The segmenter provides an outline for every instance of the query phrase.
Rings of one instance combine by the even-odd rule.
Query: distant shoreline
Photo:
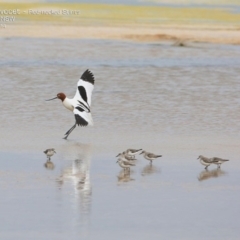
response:
[[[5,28],[0,28],[0,36],[4,38],[22,37],[37,38],[58,38],[81,39],[104,39],[127,40],[145,42],[154,42],[169,41],[176,42],[180,44],[186,42],[196,42],[226,44],[231,44],[240,45],[240,29],[223,27],[191,26],[189,25],[185,26],[181,25],[167,26],[132,26],[92,26],[60,25],[38,23],[36,24],[29,24],[24,24],[9,25]]]
[[[22,37],[45,38],[66,38],[89,39],[111,39],[153,42],[169,41],[178,42],[199,42],[229,44],[240,44],[240,12],[233,12],[226,8],[214,7],[216,8],[192,7],[184,7],[180,8],[174,7],[120,5],[109,4],[65,3],[0,3],[0,37]],[[205,2],[205,0],[200,1]]]

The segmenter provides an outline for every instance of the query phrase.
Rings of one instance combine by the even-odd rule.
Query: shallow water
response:
[[[160,237],[167,239],[239,239],[239,185],[240,101],[239,97],[240,83],[240,47],[236,46],[187,43],[186,47],[175,46],[171,43],[136,43],[124,41],[38,39],[16,38],[2,39],[0,41],[1,50],[0,67],[1,97],[0,158],[1,193],[0,207],[4,220],[0,225],[0,236],[4,239],[69,239],[119,239],[146,238],[156,239]],[[95,74],[96,83],[92,98],[92,112],[95,125],[91,128],[76,128],[66,141],[62,140],[63,135],[74,123],[74,117],[58,100],[50,102],[43,101],[63,91],[70,97],[74,96],[77,81],[83,71],[88,68]],[[163,155],[162,159],[157,160],[152,167],[142,157],[138,157],[137,162],[130,175],[124,175],[117,165],[115,155],[128,147],[141,148]],[[212,165],[207,173],[196,159],[200,154],[231,159],[218,171]],[[46,159],[42,151],[53,146],[58,153],[52,157],[52,164],[44,166]]]
[[[170,154],[154,162],[152,166],[145,160],[139,156],[136,165],[128,176],[115,164],[114,153],[110,152],[104,156],[92,152],[92,146],[75,143],[59,149],[56,155],[52,157],[53,170],[44,167],[45,160],[42,154],[15,154],[9,153],[1,154],[1,190],[0,211],[4,217],[0,226],[0,238],[5,239],[29,239],[33,238],[42,239],[129,239],[135,237],[139,239],[157,239],[161,237],[165,239],[239,239],[239,178],[240,165],[235,162],[227,163],[219,170],[212,166],[206,171],[197,163],[194,153],[178,155]]]
[[[170,43],[162,44],[139,43],[115,41],[40,39],[19,39],[1,39],[0,77],[1,81],[1,123],[0,131],[5,137],[0,140],[1,145],[4,150],[8,148],[33,149],[38,145],[40,150],[46,143],[46,139],[54,144],[59,140],[74,123],[74,116],[64,108],[58,100],[48,102],[44,100],[54,97],[59,92],[65,92],[68,97],[74,96],[76,89],[76,84],[83,71],[88,68],[95,74],[96,82],[92,102],[92,113],[95,124],[94,128],[79,128],[73,131],[70,138],[85,142],[98,143],[103,141],[109,144],[125,143],[127,138],[129,142],[138,140],[145,142],[145,136],[153,138],[157,141],[161,141],[163,137],[176,136],[191,136],[223,137],[239,137],[240,121],[239,77],[240,73],[240,47],[203,44],[191,45],[187,47],[180,47],[174,46]]]

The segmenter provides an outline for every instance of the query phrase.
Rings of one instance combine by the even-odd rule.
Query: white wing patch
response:
[[[91,112],[80,111],[76,108],[75,107],[73,112],[75,116],[77,124],[82,126],[93,125],[93,121],[92,119]],[[76,117],[76,115],[80,117],[81,118]]]
[[[78,82],[76,93],[73,99],[73,104],[74,108],[73,112],[75,116],[77,124],[82,126],[93,125],[93,122],[91,113],[90,109],[91,103],[92,92],[94,88],[94,77],[92,73],[88,70],[86,70],[82,75]]]
[[[94,88],[94,77],[92,73],[88,70],[86,70],[82,75],[78,82],[76,93],[74,97],[74,100],[78,100],[88,105],[89,108],[91,106],[91,102],[92,92]]]

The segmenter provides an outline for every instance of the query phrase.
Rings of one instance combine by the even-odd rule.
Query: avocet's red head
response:
[[[64,93],[59,93],[56,95],[58,96],[51,99],[45,100],[48,101],[53,100],[59,98],[57,99],[61,99],[63,102],[65,100],[66,96]]]
[[[63,102],[65,100],[66,96],[64,93],[58,93],[57,96],[57,98],[62,100]]]

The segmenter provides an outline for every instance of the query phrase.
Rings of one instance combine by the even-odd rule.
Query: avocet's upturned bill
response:
[[[58,99],[62,100],[63,105],[69,110],[73,112],[75,117],[75,123],[65,134],[65,135],[64,139],[68,139],[67,138],[77,125],[84,126],[93,125],[93,121],[92,119],[90,107],[91,105],[91,98],[92,92],[94,88],[94,76],[91,71],[87,70],[82,74],[82,75],[78,82],[75,96],[71,99],[67,98],[65,94],[63,93],[59,93],[56,95],[58,96],[51,99],[45,100],[48,101],[53,100],[58,98]]]

